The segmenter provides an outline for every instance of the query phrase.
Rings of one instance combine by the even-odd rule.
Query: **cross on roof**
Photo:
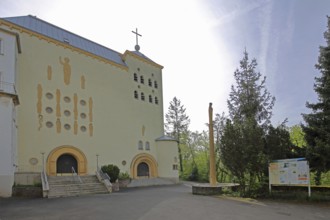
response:
[[[138,33],[138,30],[137,27],[135,33],[133,30],[132,33],[134,33],[136,36],[136,44],[135,49],[138,51],[140,48],[138,44],[138,38],[139,36],[142,37],[142,35]]]

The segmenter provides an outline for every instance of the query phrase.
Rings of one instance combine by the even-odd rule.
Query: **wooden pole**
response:
[[[215,158],[214,141],[213,123],[213,112],[212,103],[209,103],[209,141],[210,159],[209,157],[210,163],[210,185],[212,186],[216,186],[217,183],[216,178],[215,162]]]

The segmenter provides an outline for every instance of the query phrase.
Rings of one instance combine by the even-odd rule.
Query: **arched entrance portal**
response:
[[[77,148],[72,146],[60,146],[51,151],[47,159],[47,174],[53,176],[58,174],[56,173],[66,173],[70,172],[71,174],[71,167],[73,166],[78,174],[81,175],[86,175],[87,173],[87,159],[83,152]]]
[[[56,166],[57,173],[72,173],[72,169],[74,169],[74,171],[78,173],[79,172],[78,169],[77,161],[72,155],[68,154],[63,154],[57,159]]]
[[[143,178],[148,177],[153,178],[158,177],[158,172],[157,163],[153,156],[149,154],[143,153],[136,155],[133,159],[131,163],[131,168],[130,166],[131,172],[131,176],[134,178]]]
[[[142,162],[138,164],[137,171],[137,176],[140,177],[149,177],[149,167],[147,163],[143,162]]]

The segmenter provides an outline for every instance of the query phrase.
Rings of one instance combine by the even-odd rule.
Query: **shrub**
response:
[[[130,174],[129,176],[128,172],[123,172],[125,173],[121,172],[120,171],[118,179],[121,180],[130,179]]]
[[[118,178],[120,171],[120,170],[116,165],[110,164],[109,165],[105,165],[101,167],[101,169],[104,173],[108,174],[110,178],[110,182],[112,183],[116,182],[116,181]]]

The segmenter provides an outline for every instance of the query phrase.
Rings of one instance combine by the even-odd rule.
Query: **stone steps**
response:
[[[48,177],[49,187],[49,189],[48,198],[63,197],[76,196],[90,194],[94,194],[109,193],[105,186],[100,182],[99,181],[95,175],[91,175],[89,176],[80,176],[82,183],[78,180],[77,176],[52,176]]]

